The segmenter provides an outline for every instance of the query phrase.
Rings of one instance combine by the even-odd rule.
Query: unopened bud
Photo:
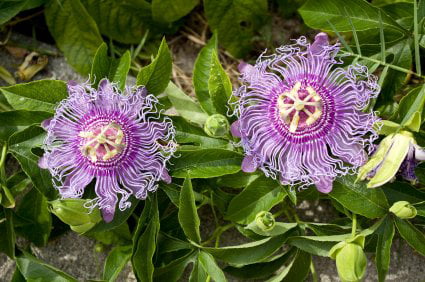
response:
[[[226,117],[220,114],[215,114],[208,117],[204,126],[204,130],[206,134],[212,137],[222,137],[226,135],[229,131],[229,123]]]
[[[268,231],[274,228],[275,224],[275,220],[273,216],[270,212],[262,211],[258,213],[257,214],[255,220],[257,227],[261,229],[263,231]]]
[[[354,238],[345,241],[337,244],[332,248],[329,254],[330,257],[336,260],[337,271],[341,281],[346,282],[354,282],[361,281],[366,274],[367,260],[366,256],[363,250],[364,242],[364,236],[359,235]]]
[[[401,219],[408,219],[413,218],[417,215],[417,211],[415,207],[410,204],[409,202],[405,201],[398,201],[393,204],[389,210],[391,212]]]

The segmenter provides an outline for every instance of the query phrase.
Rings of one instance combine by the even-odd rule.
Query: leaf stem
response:
[[[352,230],[351,234],[353,238],[356,234],[357,226],[357,218],[355,213],[353,213],[352,216]]]
[[[5,163],[7,152],[7,144],[6,141],[3,145],[1,153],[0,162],[0,179],[1,183],[5,183],[6,180]]]
[[[340,51],[345,55],[347,55],[355,58],[356,59],[366,60],[372,62],[377,63],[381,65],[386,67],[387,66],[392,69],[408,74],[416,76],[420,78],[425,78],[425,77],[420,74],[404,68],[394,65],[375,59],[368,57],[366,57],[353,53],[342,50]]]
[[[312,262],[311,260],[310,269],[312,276],[313,282],[318,282],[318,276],[314,266],[313,260]]]

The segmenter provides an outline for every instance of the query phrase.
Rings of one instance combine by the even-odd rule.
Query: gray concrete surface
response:
[[[72,275],[82,282],[91,279],[98,279],[102,277],[103,264],[107,254],[95,252],[94,248],[95,244],[94,240],[69,232],[64,235],[51,241],[46,247],[40,248],[32,247],[33,252],[41,259]],[[418,282],[425,281],[425,258],[419,255],[403,242],[396,239],[392,249],[391,265],[387,281],[405,281]],[[62,57],[49,57],[49,63],[46,69],[38,74],[35,79],[46,78],[68,80],[84,80],[72,70]],[[334,216],[334,212],[326,202],[312,203],[302,202],[297,209],[302,219],[308,221],[324,222]],[[339,281],[334,262],[327,258],[315,257],[314,262],[320,281],[326,282],[331,281]],[[0,253],[0,281],[10,281],[15,268],[15,263]],[[214,222],[209,208],[205,207],[200,210],[203,239],[213,232],[213,226],[209,224]],[[0,64],[13,73],[22,60],[10,56],[5,50],[0,47]],[[235,230],[231,230],[224,233],[221,241],[221,245],[235,245],[247,241]],[[378,281],[373,261],[374,257],[369,257],[366,281]],[[119,277],[119,281],[136,281],[129,266],[123,274]],[[193,61],[196,56],[192,56],[175,58],[175,61],[189,64],[188,60]],[[18,35],[13,35],[12,39],[25,41],[32,40]],[[43,48],[58,52],[54,47],[43,44]],[[230,276],[229,281],[239,281]],[[180,52],[177,56],[184,56],[185,52]],[[0,81],[0,85],[4,85],[4,81]],[[311,276],[307,280],[312,281]]]

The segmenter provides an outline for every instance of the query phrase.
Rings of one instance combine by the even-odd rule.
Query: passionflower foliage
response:
[[[378,137],[372,126],[377,120],[376,114],[362,112],[371,98],[377,96],[379,88],[375,77],[368,74],[368,69],[360,65],[351,65],[346,68],[332,67],[343,63],[335,57],[340,49],[338,44],[330,45],[326,33],[318,33],[313,44],[309,44],[305,37],[301,37],[292,45],[283,46],[277,49],[275,54],[268,56],[261,55],[254,66],[244,64],[240,64],[241,80],[245,85],[241,87],[233,94],[240,98],[235,108],[238,119],[231,127],[232,134],[241,138],[241,142],[246,154],[242,164],[243,171],[252,172],[259,168],[268,176],[279,179],[284,184],[305,186],[315,184],[319,191],[326,193],[331,191],[333,178],[353,172],[367,160],[366,148],[370,153],[372,142]]]
[[[133,195],[139,199],[145,199],[149,191],[156,191],[158,179],[169,183],[171,179],[166,168],[166,164],[176,148],[174,140],[174,131],[171,121],[167,118],[160,120],[156,106],[158,100],[152,95],[148,95],[146,89],[142,87],[135,89],[128,88],[122,93],[107,80],[102,80],[97,90],[86,84],[68,83],[69,97],[60,103],[53,118],[43,124],[47,131],[47,136],[44,143],[45,154],[40,161],[40,166],[49,170],[53,177],[54,186],[58,189],[63,198],[81,198],[86,186],[95,179],[95,192],[97,197],[88,203],[88,207],[92,209],[97,207],[102,211],[103,219],[107,222],[113,219],[117,202],[120,210],[124,210],[130,207],[129,197]]]

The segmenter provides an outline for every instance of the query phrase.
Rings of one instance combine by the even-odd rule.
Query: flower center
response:
[[[123,142],[124,137],[124,133],[120,125],[114,122],[109,122],[111,123],[98,125],[87,131],[81,131],[78,135],[84,139],[84,141],[80,148],[83,155],[87,158],[92,162],[95,163],[99,161],[107,161],[117,156],[119,156],[125,147],[125,145]]]
[[[280,116],[283,121],[289,126],[289,132],[295,133],[298,128],[303,128],[312,124],[322,116],[322,108],[323,104],[322,99],[311,86],[303,87],[301,86],[301,82],[297,82],[291,90],[286,91],[279,95],[277,102]]]

